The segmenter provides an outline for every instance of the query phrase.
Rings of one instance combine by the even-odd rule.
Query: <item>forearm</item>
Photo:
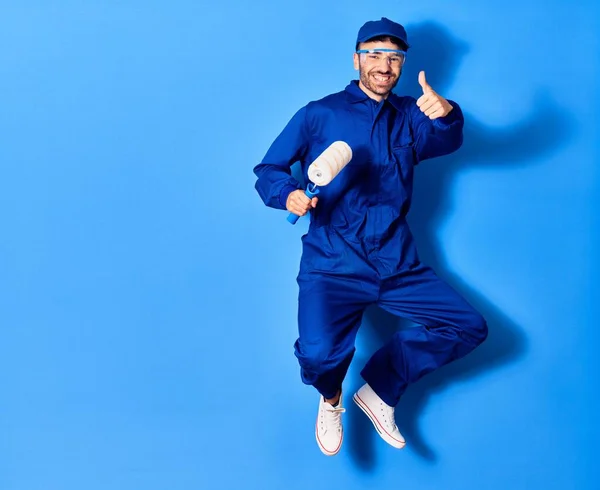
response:
[[[255,187],[260,197],[267,206],[278,209],[286,209],[286,201],[289,193],[301,187],[299,183],[291,174],[291,167],[293,163],[304,158],[309,144],[308,132],[306,126],[306,109],[302,107],[293,117],[273,143],[267,152],[261,163],[254,167],[254,172],[257,177]]]
[[[461,147],[463,140],[463,136],[464,116],[460,107],[456,102],[448,100],[453,108],[447,116],[431,120],[418,110],[413,111],[413,123],[415,127],[415,146],[418,158],[420,160],[437,157],[451,153],[455,151]]]

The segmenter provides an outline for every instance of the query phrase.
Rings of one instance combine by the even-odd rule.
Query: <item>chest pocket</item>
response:
[[[413,143],[411,142],[407,144],[399,146],[394,146],[392,149],[392,155],[394,159],[399,165],[413,167],[416,163],[415,153]]]
[[[390,129],[390,145],[391,155],[396,162],[402,165],[411,167],[415,165],[414,141],[406,113],[398,111],[392,121],[392,125]]]

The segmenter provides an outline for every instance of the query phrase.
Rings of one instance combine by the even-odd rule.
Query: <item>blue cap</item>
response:
[[[368,21],[359,29],[357,40],[357,44],[360,43],[365,42],[375,37],[385,35],[398,38],[406,44],[407,48],[409,47],[407,40],[407,34],[405,28],[401,25],[390,20],[382,16],[381,20],[375,21]]]

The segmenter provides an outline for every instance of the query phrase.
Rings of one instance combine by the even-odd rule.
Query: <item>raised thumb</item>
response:
[[[425,73],[424,71],[420,71],[419,74],[418,79],[420,86],[421,86],[424,93],[428,92],[433,90],[429,84],[427,83]]]

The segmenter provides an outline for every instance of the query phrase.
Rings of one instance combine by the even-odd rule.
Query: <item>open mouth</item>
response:
[[[392,76],[388,75],[374,74],[373,77],[375,80],[381,83],[388,83],[392,80]]]

